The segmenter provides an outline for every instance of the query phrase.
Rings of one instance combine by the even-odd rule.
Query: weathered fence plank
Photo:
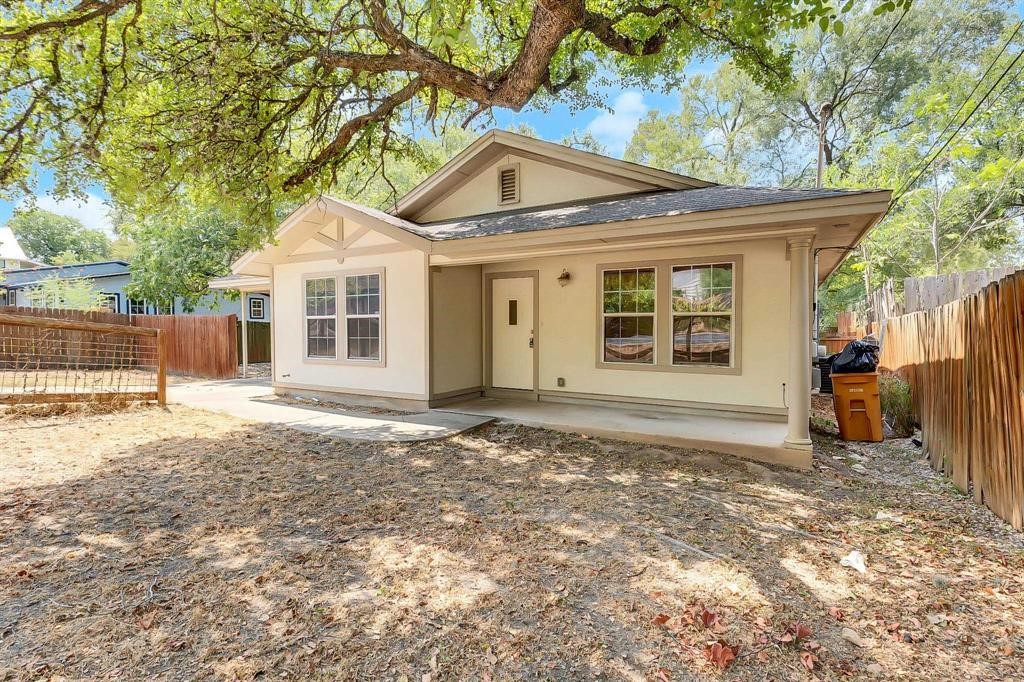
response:
[[[921,426],[924,451],[933,467],[949,476],[958,488],[973,492],[973,497],[1016,528],[1024,528],[1024,270],[989,284],[968,298],[953,301],[930,310],[911,313],[887,320],[880,363],[883,368],[900,373],[910,383],[915,414]]]

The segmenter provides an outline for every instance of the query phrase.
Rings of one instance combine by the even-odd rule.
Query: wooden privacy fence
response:
[[[254,363],[271,362],[271,324],[266,322],[254,322],[250,320],[246,322],[248,342],[248,363]],[[238,322],[236,352],[238,357],[242,357],[241,337],[241,321]]]
[[[83,321],[136,326],[164,330],[167,337],[167,369],[172,372],[210,378],[233,378],[237,376],[239,350],[237,346],[237,319],[235,315],[129,315],[97,311],[87,311],[56,309],[44,309],[8,306],[0,308],[0,312],[73,321]]]
[[[910,383],[915,414],[921,426],[924,450],[934,468],[946,474],[960,490],[972,490],[974,498],[1019,530],[1024,526],[1024,348],[1024,270],[989,285],[975,295],[926,311],[918,312],[887,320],[880,362],[882,367],[899,373]]]
[[[1018,268],[1014,266],[1003,267],[914,278],[905,278],[904,283],[904,308],[907,313],[931,309],[978,293],[982,288],[1015,272]]]
[[[238,360],[236,315],[198,315],[133,315],[133,324],[165,330],[168,336],[168,370],[188,375],[212,378],[233,378],[237,376]]]
[[[162,405],[166,403],[166,337],[163,331],[126,325],[80,320],[55,319],[37,315],[22,315],[0,312],[0,404],[154,400]]]

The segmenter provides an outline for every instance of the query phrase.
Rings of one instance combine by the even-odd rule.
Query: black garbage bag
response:
[[[854,340],[847,344],[843,350],[835,357],[832,363],[832,373],[861,373],[872,372],[877,369],[879,358],[879,346],[864,340]]]

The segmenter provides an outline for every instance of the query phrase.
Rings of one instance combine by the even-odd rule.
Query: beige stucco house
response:
[[[311,391],[335,395],[340,401],[369,400],[422,409],[489,397],[543,404],[593,405],[623,411],[649,410],[676,416],[681,424],[733,418],[737,435],[719,448],[708,438],[707,446],[801,466],[810,465],[809,414],[812,290],[888,209],[889,191],[773,189],[725,186],[500,131],[490,131],[414,189],[387,212],[326,196],[309,202],[283,221],[272,245],[241,257],[233,266],[234,275],[269,286],[273,308],[273,383],[279,391]],[[741,441],[753,422],[777,425],[755,453],[748,452]]]

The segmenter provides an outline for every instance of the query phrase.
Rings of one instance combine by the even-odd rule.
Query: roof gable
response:
[[[445,212],[431,210],[470,183],[478,181],[481,173],[498,165],[502,159],[511,157],[559,169],[568,174],[593,179],[587,194],[562,196],[561,201],[666,189],[683,189],[707,187],[715,184],[693,178],[500,130],[490,130],[397,202],[392,214],[414,221],[442,219],[459,216],[458,207],[451,207]],[[536,205],[553,202],[547,193],[543,199],[529,203]],[[479,203],[473,203],[468,211],[479,213]]]

